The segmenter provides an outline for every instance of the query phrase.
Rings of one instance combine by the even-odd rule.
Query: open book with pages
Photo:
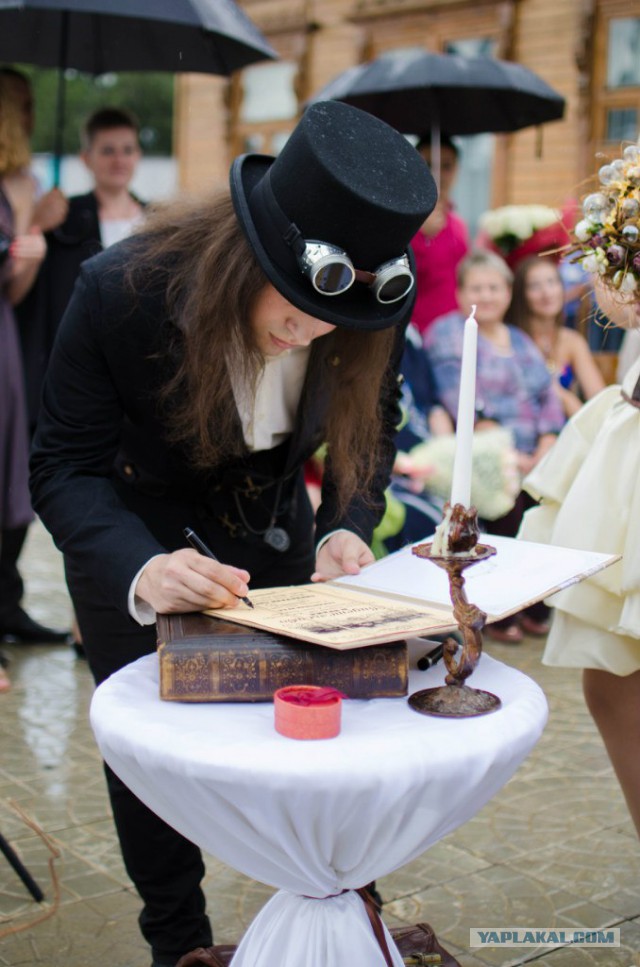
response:
[[[408,546],[362,569],[360,575],[343,577],[324,583],[254,590],[249,593],[253,609],[239,602],[237,607],[205,612],[225,620],[341,650],[355,648],[414,637],[438,634],[455,628],[447,576],[445,572],[412,554]],[[468,600],[486,612],[488,623],[504,618],[619,561],[618,555],[538,544],[495,535],[480,535],[480,542],[494,546],[497,554],[465,571],[465,590]]]

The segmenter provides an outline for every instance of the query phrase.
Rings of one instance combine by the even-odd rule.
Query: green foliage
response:
[[[96,77],[68,69],[65,74],[65,113],[63,154],[76,154],[80,146],[80,130],[85,119],[94,109],[107,106],[121,107],[132,111],[140,121],[142,146],[146,155],[168,156],[172,154],[173,95],[174,74],[149,72],[107,73]],[[53,150],[58,86],[58,71],[23,65],[15,65],[31,78],[36,106],[36,123],[32,146],[34,152],[49,152]]]

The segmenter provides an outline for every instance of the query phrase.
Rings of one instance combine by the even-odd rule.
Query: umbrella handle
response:
[[[436,189],[439,195],[440,190],[441,170],[441,134],[440,129],[439,120],[436,116],[431,123],[431,172],[436,185]]]
[[[61,14],[61,23],[59,53],[59,71],[58,76],[54,138],[53,177],[53,184],[56,188],[60,186],[61,166],[63,151],[65,116],[65,75],[68,51],[68,32],[69,14],[67,10],[63,10]]]

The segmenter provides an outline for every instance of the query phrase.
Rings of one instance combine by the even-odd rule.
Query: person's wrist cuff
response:
[[[154,624],[156,620],[156,613],[152,606],[141,598],[136,595],[136,591],[139,580],[143,572],[151,561],[160,555],[155,555],[143,565],[135,575],[130,586],[128,596],[128,610],[131,617],[140,625],[145,626]]]

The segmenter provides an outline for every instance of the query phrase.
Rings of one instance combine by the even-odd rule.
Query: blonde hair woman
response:
[[[20,110],[13,98],[13,89],[9,80],[0,73],[0,189],[4,197],[4,207],[10,209],[9,214],[4,216],[3,232],[14,238],[11,247],[11,270],[5,272],[4,293],[13,305],[19,303],[32,285],[46,250],[42,233],[36,229],[29,231],[36,199],[36,183],[28,169],[30,161],[30,149]]]

